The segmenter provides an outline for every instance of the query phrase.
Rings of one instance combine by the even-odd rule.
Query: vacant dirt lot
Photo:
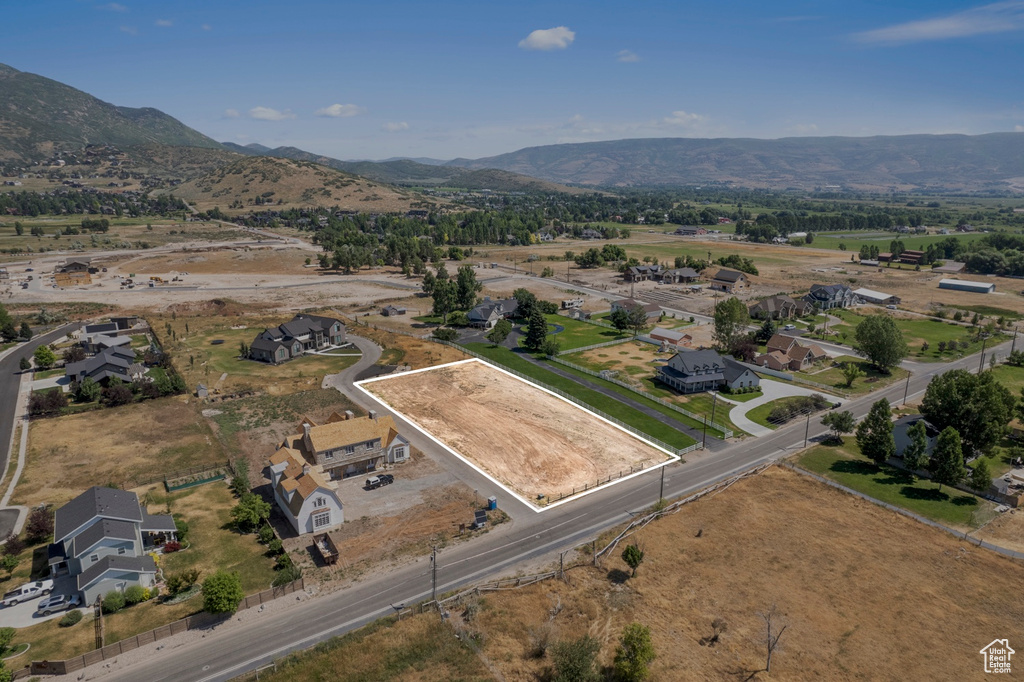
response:
[[[528,500],[541,495],[555,498],[642,464],[646,467],[665,461],[668,457],[665,453],[594,417],[573,405],[479,361],[473,361],[418,373],[399,375],[362,386],[415,421],[426,430]]]
[[[1024,566],[778,467],[648,526],[637,539],[647,554],[636,576],[632,578],[617,553],[600,568],[580,568],[570,572],[568,585],[553,580],[518,591],[489,594],[481,598],[479,612],[470,627],[483,633],[484,654],[508,681],[534,680],[551,662],[531,655],[531,636],[548,631],[552,641],[589,634],[602,641],[601,661],[609,665],[622,627],[635,620],[651,627],[656,653],[651,680],[763,678],[764,658],[760,613],[775,603],[788,625],[772,663],[771,679],[905,680],[910,669],[915,679],[982,679],[981,648],[996,637],[1019,636],[1024,604],[1015,596],[1024,577]],[[716,645],[701,644],[718,618],[727,626]]]

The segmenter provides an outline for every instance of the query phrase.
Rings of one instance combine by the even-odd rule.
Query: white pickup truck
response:
[[[7,607],[41,596],[47,595],[52,592],[54,585],[53,580],[42,580],[26,584],[4,594],[3,598],[0,602],[0,606]]]

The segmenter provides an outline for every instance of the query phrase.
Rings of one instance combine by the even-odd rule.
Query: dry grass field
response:
[[[567,402],[478,360],[416,373],[399,375],[361,385],[379,398],[529,501],[545,494],[549,499],[572,494],[586,486],[641,465],[647,467],[666,461],[668,455]]]
[[[131,260],[131,270],[141,276],[162,275],[174,272],[187,272],[191,275],[219,274],[316,274],[314,269],[304,270],[305,259],[316,255],[306,250],[295,248],[277,248],[253,246],[196,250],[155,255],[143,255]]]
[[[379,364],[390,365],[406,365],[414,369],[430,367],[466,359],[467,355],[458,349],[429,341],[390,332],[384,329],[375,329],[365,326],[354,326],[348,326],[348,332],[372,340],[384,350]],[[352,322],[351,317],[346,322]],[[358,318],[361,323],[363,318]]]
[[[46,419],[31,421],[26,467],[13,496],[13,503],[28,505],[43,503],[61,505],[90,486],[111,484],[130,487],[170,472],[196,466],[221,464],[227,459],[224,450],[200,412],[199,405],[187,403],[182,397],[169,397],[123,406]]]

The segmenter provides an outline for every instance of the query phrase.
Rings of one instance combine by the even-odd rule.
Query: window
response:
[[[320,508],[326,506],[326,499],[323,497],[319,497],[315,499],[313,504],[314,508]]]
[[[123,547],[119,547],[117,551],[117,555],[122,555],[126,554],[127,550]]]
[[[333,460],[334,458],[334,453],[333,451],[329,451],[324,454],[326,460]]]
[[[350,455],[354,453],[355,451],[355,447],[354,445],[344,446],[344,452],[346,455]]]
[[[316,514],[312,516],[314,530],[325,528],[331,525],[331,515],[329,510],[324,512]]]
[[[404,446],[400,446],[395,448],[394,447],[393,456],[395,460],[400,460],[405,458],[405,450]]]
[[[90,560],[91,562],[95,562],[98,561],[99,557],[99,556],[95,554],[90,556]]]

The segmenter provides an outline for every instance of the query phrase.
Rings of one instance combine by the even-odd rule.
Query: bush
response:
[[[189,524],[183,519],[175,517],[174,520],[177,538],[179,544],[185,542],[189,531]]]
[[[164,544],[163,549],[164,554],[174,553],[181,550],[182,546],[180,542],[175,541],[171,541]]]
[[[160,594],[160,589],[156,586],[154,586],[149,589],[148,596],[149,599],[154,599],[158,598]]]
[[[128,606],[129,605],[134,605],[147,600],[149,596],[148,590],[140,585],[132,585],[127,587],[124,593],[124,598]]]
[[[269,553],[273,555],[278,555],[282,554],[284,550],[282,541],[275,537],[267,544]]]
[[[291,565],[279,571],[272,582],[272,586],[276,587],[290,583],[303,577],[302,569],[292,563]]]
[[[805,415],[812,412],[824,409],[832,404],[825,397],[819,394],[814,394],[810,396],[800,396],[788,399],[786,403],[773,407],[765,419],[772,424],[780,424],[796,417]]]
[[[119,591],[116,590],[109,592],[103,597],[101,605],[103,613],[111,614],[120,611],[126,604],[126,596]]]
[[[73,609],[67,613],[59,620],[58,625],[61,627],[70,627],[81,621],[83,617],[81,611],[77,609]]]
[[[212,614],[231,613],[235,612],[244,597],[239,574],[235,572],[230,573],[223,571],[219,571],[206,579],[203,584],[204,610]]]
[[[15,534],[12,534],[7,537],[3,550],[5,554],[12,556],[17,556],[24,550],[25,546],[24,542]]]
[[[277,555],[275,561],[275,569],[280,571],[288,569],[292,567],[293,563],[290,557],[287,553],[282,553]]]
[[[0,561],[0,566],[10,575],[17,568],[18,560],[16,556],[10,555],[9,554],[4,556]]]
[[[36,543],[48,540],[53,531],[54,526],[53,513],[50,509],[44,508],[35,508],[29,515],[25,526],[26,532],[26,536],[31,543]]]
[[[169,575],[166,579],[166,584],[169,595],[173,596],[190,588],[198,581],[199,575],[198,569],[188,569],[178,573]]]
[[[263,544],[268,544],[275,538],[275,534],[273,530],[269,525],[266,525],[261,527],[257,533],[258,541]]]

